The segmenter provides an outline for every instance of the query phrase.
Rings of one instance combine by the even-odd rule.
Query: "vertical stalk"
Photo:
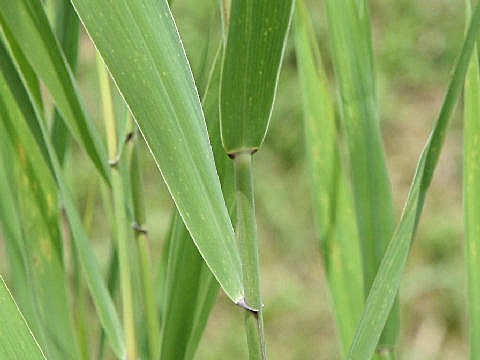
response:
[[[80,351],[81,360],[89,360],[89,350],[90,348],[88,339],[87,306],[87,299],[85,291],[85,281],[82,275],[81,265],[78,253],[76,247],[71,246],[74,272],[73,270],[74,296],[74,319],[76,326],[77,335]],[[86,204],[83,219],[84,227],[88,235],[91,231],[91,226],[93,218],[95,202],[96,188],[97,185],[95,181],[90,187],[87,196]]]
[[[152,277],[152,270],[147,230],[144,228],[146,220],[145,214],[144,195],[142,189],[143,180],[140,165],[138,159],[137,149],[136,144],[133,144],[130,167],[133,209],[135,233],[139,251],[140,265],[146,312],[148,331],[148,335],[150,355],[152,359],[158,359],[160,345],[159,338],[160,334],[159,321],[155,300],[155,295]]]
[[[237,207],[237,236],[242,264],[243,275],[245,291],[245,304],[241,304],[246,308],[245,320],[250,360],[266,359],[262,304],[260,288],[260,278],[258,248],[257,232],[255,216],[253,183],[252,174],[252,156],[250,152],[241,152],[234,155],[235,187],[235,191]]]
[[[137,356],[134,317],[132,296],[128,242],[128,231],[127,218],[125,206],[125,199],[124,186],[121,174],[118,167],[119,157],[117,135],[109,78],[102,60],[97,55],[97,64],[103,108],[103,115],[107,139],[107,143],[109,160],[112,170],[112,191],[114,203],[114,212],[119,263],[123,318],[126,341],[127,360],[136,360]]]
[[[464,174],[463,178],[464,208],[465,252],[465,258],[467,274],[467,295],[469,334],[469,360],[478,359],[480,355],[480,313],[480,255],[478,249],[480,245],[480,229],[478,222],[480,211],[479,201],[480,197],[480,188],[479,184],[480,174],[480,154],[479,150],[480,118],[480,75],[478,51],[478,46],[476,46],[470,60],[464,91]],[[471,20],[472,14],[472,7],[471,0],[466,0],[467,27]]]

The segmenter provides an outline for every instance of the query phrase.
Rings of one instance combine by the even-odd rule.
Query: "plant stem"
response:
[[[74,318],[77,330],[77,335],[80,351],[81,360],[89,360],[89,350],[90,348],[88,339],[87,308],[87,300],[85,290],[85,281],[82,275],[82,271],[79,256],[76,248],[72,246],[73,271],[74,293]],[[94,212],[97,183],[95,182],[90,185],[87,197],[83,220],[85,230],[88,234],[91,232],[91,228]]]
[[[250,360],[262,359],[266,359],[261,295],[257,232],[255,216],[253,184],[252,173],[252,156],[250,152],[241,152],[236,154],[234,158],[235,180],[235,190],[237,206],[237,236],[242,264],[243,276],[245,291],[245,301],[246,315],[245,315],[247,338]]]
[[[138,245],[145,306],[146,310],[150,356],[153,360],[158,358],[160,345],[159,338],[160,334],[159,321],[155,300],[155,296],[152,275],[152,270],[149,245],[147,232],[144,228],[145,224],[145,214],[144,195],[142,189],[143,180],[137,152],[136,144],[133,144],[131,156],[131,162],[130,166],[132,195],[134,219],[136,227],[135,229],[136,239]]]
[[[112,191],[114,203],[114,212],[118,252],[123,315],[123,320],[126,339],[126,349],[127,355],[126,360],[137,360],[135,328],[132,296],[129,254],[128,245],[128,229],[127,216],[125,206],[125,199],[124,186],[121,174],[118,165],[119,160],[117,134],[109,80],[108,75],[102,60],[97,56],[97,63],[103,108],[103,115],[106,131],[109,160],[112,170]]]

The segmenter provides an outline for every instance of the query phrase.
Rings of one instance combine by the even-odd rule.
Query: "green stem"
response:
[[[155,295],[152,277],[152,270],[147,231],[144,229],[145,223],[145,212],[143,188],[143,183],[140,165],[138,159],[136,144],[134,144],[131,155],[131,181],[132,195],[134,214],[134,219],[136,226],[136,238],[138,246],[143,287],[143,291],[147,320],[149,345],[150,355],[152,359],[157,359],[159,354],[160,344],[160,328],[155,299]]]
[[[77,329],[77,336],[80,349],[81,360],[89,360],[89,350],[90,348],[88,339],[87,308],[87,300],[85,290],[85,282],[81,272],[81,266],[76,247],[72,247],[72,255],[74,270],[74,318]],[[84,227],[87,233],[91,233],[91,228],[94,212],[96,189],[96,182],[93,182],[90,187],[88,192],[83,219]]]
[[[103,115],[107,139],[109,159],[112,169],[112,191],[114,203],[114,212],[118,253],[122,302],[123,318],[126,340],[126,347],[127,355],[126,360],[137,360],[137,355],[132,294],[128,240],[128,226],[125,204],[125,199],[124,186],[121,174],[118,165],[119,160],[117,134],[109,78],[102,60],[97,56],[97,64],[103,108]]]
[[[257,232],[255,216],[252,171],[252,156],[250,152],[236,153],[234,158],[235,180],[235,190],[237,206],[237,236],[242,264],[243,276],[245,291],[245,301],[246,313],[245,317],[248,347],[250,360],[265,359],[265,343],[263,323],[263,316],[260,286],[260,278],[258,248]]]

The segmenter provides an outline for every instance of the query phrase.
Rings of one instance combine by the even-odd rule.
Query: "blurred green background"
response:
[[[338,346],[332,312],[315,231],[309,196],[309,183],[305,160],[301,106],[302,102],[296,71],[295,54],[290,40],[286,53],[270,130],[263,148],[254,158],[256,201],[259,235],[263,299],[265,304],[265,323],[269,359],[339,359]],[[464,0],[370,0],[370,9],[372,20],[382,130],[398,219],[420,153],[440,106],[456,56],[459,51],[464,29]],[[401,287],[401,330],[399,342],[399,358],[408,360],[459,359],[466,358],[466,307],[463,250],[462,169],[462,131],[460,106],[449,132],[444,150],[427,201]],[[197,360],[247,359],[242,311],[235,308],[221,292],[197,354]],[[186,51],[196,77],[200,76],[205,47],[212,31],[218,33],[218,29],[210,25],[216,15],[216,1],[175,0],[173,10]],[[147,213],[154,265],[159,264],[172,210],[172,203],[155,165],[144,145],[142,158],[146,185]],[[94,49],[87,36],[83,33],[78,78],[89,108],[101,127],[99,94],[96,74]],[[67,172],[80,204],[84,204],[90,188],[96,185],[96,174],[85,155],[73,144],[67,165]],[[336,92],[330,57],[323,1],[307,0],[325,65],[330,76],[332,95]],[[109,230],[102,216],[101,199],[98,193],[97,211],[92,228],[92,239],[99,262],[106,268],[109,254]],[[3,254],[0,269],[6,270]]]

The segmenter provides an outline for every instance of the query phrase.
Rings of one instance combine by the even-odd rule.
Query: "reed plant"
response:
[[[115,359],[193,360],[220,289],[230,301],[232,311],[243,312],[247,353],[250,360],[266,360],[268,352],[263,299],[252,160],[262,151],[274,107],[279,76],[290,32],[294,44],[299,85],[303,100],[304,138],[314,216],[338,334],[340,358],[352,360],[393,359],[398,357],[399,308],[398,289],[455,105],[465,87],[464,116],[465,123],[464,174],[466,255],[469,302],[470,359],[479,358],[480,305],[478,282],[478,171],[479,63],[475,44],[480,23],[480,6],[472,12],[470,0],[466,0],[468,28],[440,111],[420,157],[400,219],[396,219],[379,118],[378,94],[368,0],[324,0],[331,53],[321,53],[307,5],[301,0],[213,1],[211,26],[199,70],[193,73],[167,0],[0,0],[0,222],[9,270],[0,283],[0,359]],[[165,184],[175,205],[161,254],[153,250],[148,226],[142,164],[139,149],[145,143],[160,174],[154,181]],[[80,35],[83,27],[95,48],[101,112],[93,117],[76,80]],[[78,200],[70,173],[78,177],[78,169],[69,169],[65,159],[75,149],[88,157],[95,179],[84,208]],[[95,200],[101,193],[106,238],[103,245],[111,252],[106,275],[90,237]],[[331,56],[334,72],[333,80],[328,76],[322,59]],[[92,325],[98,326],[95,339],[90,335]],[[92,120],[97,117],[104,119],[100,125]]]

